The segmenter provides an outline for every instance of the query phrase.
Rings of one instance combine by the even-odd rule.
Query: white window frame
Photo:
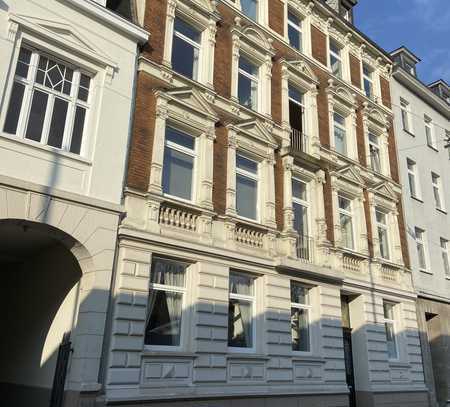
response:
[[[440,240],[441,253],[442,257],[444,273],[447,278],[450,278],[450,267],[449,246],[449,240],[446,239],[441,237]]]
[[[424,124],[426,139],[427,145],[431,148],[435,150],[437,150],[437,145],[436,138],[432,123],[432,119],[427,116],[424,116]]]
[[[417,163],[413,160],[409,158],[406,159],[407,163],[407,167],[408,183],[409,188],[410,196],[414,198],[419,199],[421,198],[420,187],[418,180]],[[411,189],[411,179],[413,182],[414,187],[415,191],[415,195]],[[412,166],[414,168],[409,168]]]
[[[194,149],[192,150],[188,148],[170,141],[167,141],[165,136],[164,139],[164,155],[166,148],[171,149],[190,156],[193,158],[192,180],[191,199],[187,199],[166,193],[163,190],[163,195],[170,198],[188,203],[192,203],[196,202],[197,190],[197,170],[198,162],[197,164],[198,150],[198,138],[177,127],[173,125],[170,122],[166,124],[166,131],[168,127],[169,127],[186,135],[192,137],[194,144]],[[163,178],[164,174],[162,170],[162,187],[164,183]],[[164,161],[163,163],[163,169],[164,167]]]
[[[345,78],[343,62],[343,58],[342,51],[343,53],[343,48],[339,42],[333,38],[329,36],[328,39],[328,66],[331,73],[336,77],[342,80]],[[337,75],[333,73],[331,62],[331,55],[339,61],[340,71],[340,75]],[[336,54],[331,48],[331,44],[334,43],[339,50],[339,54]]]
[[[301,183],[305,185],[306,197],[307,200],[305,200],[295,197],[292,192],[292,202],[300,205],[306,208],[307,212],[307,221],[308,235],[303,235],[306,237],[310,237],[311,235],[311,226],[310,217],[311,219],[310,212],[310,205],[309,201],[310,197],[309,182],[302,179],[295,175],[293,175],[292,178],[292,182],[296,181]]]
[[[256,332],[257,300],[256,290],[257,288],[257,276],[251,274],[244,271],[234,270],[230,270],[230,274],[241,274],[247,276],[253,280],[253,295],[247,295],[239,294],[228,292],[228,302],[232,299],[241,300],[252,304],[252,347],[236,347],[228,346],[228,333],[229,328],[227,325],[227,347],[229,352],[234,353],[254,353],[256,350]],[[229,280],[230,282],[230,275]]]
[[[380,137],[373,132],[369,130],[368,135],[369,156],[370,162],[370,168],[375,172],[379,173],[383,173],[383,162],[382,149],[380,145],[381,139],[380,141]],[[373,160],[371,148],[372,148],[378,151],[379,168],[375,169],[373,165]],[[376,139],[376,142],[373,141],[371,136]]]
[[[425,230],[418,227],[415,227],[415,235],[416,249],[418,261],[419,270],[425,272],[429,272],[428,269],[428,253],[426,241],[426,232]],[[425,263],[425,267],[421,267],[420,261],[419,248],[419,244],[422,248],[423,252],[423,258]]]
[[[144,344],[144,349],[155,351],[167,351],[174,352],[181,351],[185,346],[184,344],[186,332],[185,334],[186,321],[185,321],[188,317],[187,313],[186,313],[188,301],[187,296],[188,291],[187,284],[190,279],[188,275],[189,271],[189,265],[186,263],[184,283],[184,287],[173,286],[165,285],[166,284],[149,283],[149,290],[155,290],[179,293],[183,295],[182,304],[182,312],[180,328],[180,344],[177,346],[172,346]],[[177,262],[179,263],[183,263],[183,261],[168,259],[159,256],[155,256],[152,260],[152,265],[154,259],[160,258],[164,260]],[[148,314],[148,323],[150,316]],[[147,327],[145,325],[145,330]]]
[[[241,75],[243,75],[253,83],[256,83],[256,99],[254,102],[252,99],[253,105],[251,106],[247,106],[240,103],[240,105],[246,108],[251,109],[257,112],[260,110],[260,101],[261,95],[260,82],[261,84],[260,75],[260,66],[250,57],[246,55],[240,55],[239,59],[244,58],[245,59],[256,68],[257,72],[256,76],[251,74],[247,72],[243,69],[238,66],[238,82],[237,87],[238,85],[237,96],[239,101],[239,77]]]
[[[94,99],[95,79],[93,73],[77,66],[70,61],[64,60],[58,56],[49,52],[44,48],[28,45],[27,42],[23,42],[17,50],[18,55],[22,47],[32,53],[29,65],[27,78],[17,76],[15,72],[18,62],[18,56],[14,61],[14,73],[12,74],[10,91],[5,106],[4,112],[2,112],[1,133],[10,137],[21,140],[29,144],[42,146],[59,152],[63,152],[74,157],[86,157],[88,148],[87,146],[91,141],[87,140],[89,136],[88,131],[92,109],[92,102]],[[63,65],[73,70],[73,75],[70,95],[56,91],[36,82],[36,73],[38,69],[38,61],[41,56]],[[47,94],[48,96],[46,109],[40,141],[33,140],[25,137],[26,129],[30,114],[34,91],[35,89]],[[61,148],[47,145],[55,98],[64,99],[68,104],[64,129],[64,133]],[[9,107],[13,87],[15,82],[22,84],[25,88],[20,109],[20,113],[15,134],[3,132]],[[79,154],[70,152],[70,147],[75,116],[77,106],[83,107],[86,111],[82,136],[82,141]],[[90,84],[88,98],[87,102],[78,100],[77,94],[81,75],[87,75],[90,79]]]
[[[435,201],[436,209],[440,210],[441,211],[445,211],[444,197],[441,177],[437,174],[433,172],[431,172],[432,187],[433,191],[433,196]],[[437,193],[437,198],[436,196]]]
[[[401,98],[400,101],[400,106],[402,123],[402,127],[404,131],[405,131],[409,134],[413,135],[413,131],[411,127],[410,105],[407,101]]]
[[[371,99],[372,101],[375,97],[375,90],[373,77],[374,73],[373,69],[365,62],[362,62],[363,83],[363,90],[367,98]],[[367,94],[365,85],[365,81],[369,82],[370,86],[370,91],[371,91],[370,95]],[[365,67],[370,72],[370,76],[368,76],[365,72]]]
[[[385,260],[390,260],[392,257],[392,253],[390,241],[391,241],[389,234],[390,234],[389,221],[389,214],[385,212],[385,211],[378,207],[376,207],[375,210],[375,219],[376,227],[378,234],[379,245],[379,249],[380,257],[384,259]],[[379,230],[382,229],[386,234],[387,253],[387,257],[382,256],[381,245],[381,241],[379,238]],[[381,213],[384,217],[384,221],[386,222],[379,222],[378,220],[377,213]]]
[[[348,124],[348,118],[344,115],[342,114],[338,111],[333,111],[333,128],[334,144],[335,150],[336,152],[345,156],[348,156],[349,150],[349,139],[348,134],[348,132],[349,134],[347,122]],[[335,127],[337,127],[344,132],[344,147],[345,151],[343,153],[336,150],[336,138]],[[337,115],[343,118],[344,120],[344,125],[343,125],[339,123],[335,120],[335,115]]]
[[[387,324],[392,325],[392,328],[394,336],[395,345],[396,353],[396,357],[394,358],[389,358],[389,353],[388,356],[389,361],[398,361],[400,356],[399,351],[399,340],[398,329],[396,319],[396,309],[398,304],[392,302],[387,300],[383,300],[383,322],[385,326],[385,332],[386,330],[386,326]],[[387,304],[392,305],[392,311],[394,319],[390,319],[385,316],[384,313],[384,305]],[[387,336],[387,331],[386,333],[386,338]]]
[[[313,308],[311,301],[311,288],[295,280],[290,280],[290,290],[292,290],[292,284],[296,284],[301,286],[307,290],[307,304],[298,303],[290,302],[290,311],[293,308],[299,309],[303,309],[308,311],[307,315],[308,315],[307,321],[308,323],[308,338],[309,342],[308,345],[309,351],[301,351],[295,350],[291,348],[293,354],[304,355],[309,355],[313,353],[312,332],[312,326],[311,322],[312,320],[311,316]],[[291,342],[293,346],[293,341],[291,336]],[[291,313],[292,316],[292,310]]]
[[[354,210],[354,204],[353,199],[350,198],[344,194],[340,193],[338,193],[338,208],[339,224],[341,228],[341,242],[340,242],[343,248],[347,250],[354,251],[356,250],[356,238],[355,233]],[[342,232],[342,226],[340,218],[341,213],[342,214],[349,217],[350,217],[351,222],[352,242],[352,246],[354,247],[348,247],[343,245]],[[344,209],[340,207],[339,202],[340,197],[341,198],[347,200],[350,204],[350,211]]]
[[[290,46],[299,52],[303,53],[304,51],[304,45],[303,20],[299,15],[298,13],[288,6],[287,15],[286,20],[287,18],[287,28],[286,37],[288,42]],[[298,34],[300,38],[300,47],[299,49],[295,48],[291,43],[290,45],[289,34],[289,27],[293,28]],[[299,25],[297,25],[288,18],[290,14],[295,16],[298,20],[299,21]]]
[[[236,153],[236,186],[237,184],[237,175],[256,181],[256,211],[255,218],[248,218],[244,216],[238,214],[237,209],[237,199],[238,201],[237,186],[236,189],[236,205],[235,203],[237,217],[251,222],[260,222],[260,215],[261,213],[260,208],[261,204],[260,189],[260,181],[261,165],[259,161],[251,157],[244,152],[237,150]],[[237,167],[237,162],[238,156],[241,156],[257,164],[257,173],[255,174],[242,169]]]

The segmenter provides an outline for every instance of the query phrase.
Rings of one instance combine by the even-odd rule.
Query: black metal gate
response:
[[[70,333],[68,332],[63,335],[62,341],[59,347],[52,389],[50,403],[50,407],[62,407],[63,400],[64,394],[64,389],[67,370],[71,349]]]
[[[349,395],[350,407],[356,407],[356,401],[355,386],[354,377],[353,360],[352,349],[351,328],[343,328],[344,355],[345,359],[346,379],[349,390]]]

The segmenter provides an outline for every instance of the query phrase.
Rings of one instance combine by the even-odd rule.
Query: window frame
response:
[[[236,153],[236,165],[235,163],[236,173],[234,175],[236,179],[236,201],[235,205],[236,209],[236,216],[241,219],[252,222],[261,222],[261,209],[260,194],[261,188],[260,184],[261,178],[261,165],[260,161],[250,156],[241,150],[237,150]],[[238,213],[238,195],[237,186],[238,182],[237,179],[238,175],[246,178],[256,182],[256,209],[255,218],[250,218],[243,216]],[[250,172],[239,168],[237,164],[238,160],[238,156],[242,156],[242,157],[255,163],[257,167],[257,171],[256,174]]]
[[[375,95],[374,79],[373,78],[374,71],[367,63],[363,61],[362,64],[363,90],[366,97],[372,100],[374,99]],[[366,80],[369,83],[370,87],[370,94],[367,94],[366,84]],[[365,72],[365,67],[366,69],[369,73],[369,75],[368,76]]]
[[[198,142],[197,137],[186,132],[170,122],[168,122],[165,127],[165,131],[167,133],[167,128],[171,128],[178,132],[186,135],[192,138],[194,143],[194,149],[192,150],[188,148],[183,146],[167,140],[165,132],[164,138],[163,160],[161,174],[161,185],[162,195],[169,198],[180,201],[192,204],[196,203],[197,199],[197,178],[198,156]],[[164,192],[164,170],[165,162],[164,157],[167,148],[171,149],[183,154],[188,155],[193,158],[192,178],[191,189],[191,198],[189,199],[184,198]]]
[[[304,39],[303,20],[293,9],[288,6],[287,11],[287,15],[286,19],[287,23],[286,34],[287,40],[290,46],[299,52],[303,53],[304,51]],[[296,48],[295,46],[291,44],[290,39],[289,32],[289,28],[291,28],[297,32],[299,39],[299,48]],[[293,15],[297,20],[298,18],[298,25],[297,25],[289,19],[289,15]]]
[[[149,281],[148,296],[150,296],[150,290],[155,289],[153,290],[173,292],[182,294],[182,310],[180,328],[180,338],[179,345],[175,346],[167,345],[154,345],[145,343],[145,333],[147,329],[147,325],[150,321],[151,315],[147,315],[147,319],[144,334],[144,349],[155,351],[160,351],[179,352],[185,347],[186,333],[186,325],[189,321],[183,323],[183,321],[190,317],[187,315],[188,293],[189,269],[190,263],[174,259],[161,256],[153,256],[151,266],[155,260],[159,260],[170,261],[183,264],[185,265],[184,283],[184,287],[170,286],[164,284],[152,283],[150,276]],[[147,308],[147,314],[149,311]]]
[[[253,59],[246,54],[239,56],[238,66],[237,85],[237,96],[239,105],[259,113],[261,106],[260,100],[261,96],[261,74],[260,65]],[[249,79],[251,83],[256,82],[256,97],[254,103],[250,106],[243,104],[239,98],[239,79],[241,75]],[[257,76],[249,73],[240,67],[240,61],[243,57],[247,62],[255,67],[257,71]]]
[[[411,125],[410,113],[409,108],[410,110],[410,103],[405,100],[401,98],[400,99],[400,106],[402,122],[402,126],[403,130],[407,132],[408,134],[413,135],[413,131]]]
[[[380,257],[385,260],[391,260],[392,255],[391,244],[389,234],[390,229],[389,226],[389,213],[387,213],[379,207],[375,207],[375,222],[378,234],[379,245],[379,249]],[[387,256],[383,256],[382,249],[381,251],[382,243],[379,237],[380,233],[381,228],[386,234],[386,242],[387,246],[386,248],[387,252]],[[377,214],[379,213],[384,216],[384,222],[379,222]]]
[[[424,126],[427,145],[429,147],[437,151],[437,145],[436,136],[433,127],[432,123],[432,119],[425,115],[424,118]]]
[[[68,154],[72,159],[87,159],[90,151],[89,129],[96,96],[96,71],[87,69],[82,65],[58,55],[58,49],[49,50],[43,45],[31,45],[28,40],[23,39],[17,48],[17,55],[13,60],[14,72],[11,72],[10,80],[11,85],[7,87],[7,93],[5,99],[5,108],[1,115],[0,129],[2,136],[35,146],[57,152],[61,154]],[[71,90],[69,96],[62,91],[57,91],[37,82],[38,63],[41,57],[72,70]],[[47,95],[47,102],[39,141],[25,137],[28,126],[34,94],[36,90]],[[61,147],[51,146],[48,142],[52,118],[56,99],[64,100],[67,104],[67,108]],[[15,133],[6,132],[5,128],[15,82],[21,84],[24,88]],[[78,107],[84,109],[85,113],[79,153],[70,151],[75,123],[76,112]],[[19,63],[20,51],[23,49],[28,50],[31,54],[26,78],[17,75],[16,70]],[[80,79],[82,75],[89,77],[88,99],[84,101],[78,98],[78,93],[81,86]]]
[[[233,353],[254,353],[256,350],[256,344],[257,332],[256,327],[257,305],[257,276],[244,271],[234,270],[230,270],[229,275],[229,285],[231,280],[231,274],[237,274],[246,276],[252,279],[253,295],[247,295],[232,293],[228,288],[228,305],[231,299],[240,300],[247,302],[250,302],[252,306],[252,310],[251,314],[252,318],[252,347],[237,347],[229,346],[228,339],[229,331],[229,327],[227,323],[227,348],[228,352]],[[227,315],[228,319],[229,317],[228,313]]]
[[[342,155],[346,157],[348,157],[349,152],[348,145],[348,130],[347,117],[339,112],[340,111],[333,110],[333,127],[334,145],[334,149],[337,153]],[[344,152],[340,152],[336,147],[336,127],[343,131],[344,135]],[[341,117],[343,119],[344,123],[343,125],[336,121],[335,116],[336,118],[336,115]]]
[[[334,76],[341,80],[344,80],[344,72],[343,61],[342,50],[343,48],[338,41],[331,37],[328,37],[328,66],[331,73]],[[334,72],[333,71],[332,62],[332,57],[334,57],[339,63],[339,75],[338,75]],[[337,55],[336,52],[332,50],[332,44],[336,46],[334,47],[340,51]]]
[[[370,167],[372,171],[382,174],[383,172],[382,150],[380,144],[380,136],[377,135],[373,132],[369,130],[368,135],[368,143],[370,159]],[[375,170],[373,163],[372,148],[378,151],[378,162],[379,168]],[[372,138],[376,140],[376,142],[373,141]]]
[[[389,357],[389,350],[387,347],[388,359],[390,361],[398,361],[400,357],[399,341],[398,328],[396,320],[396,308],[398,304],[388,300],[383,300],[383,322],[385,326],[386,340],[387,345],[387,330],[386,325],[392,325],[392,329],[394,337],[394,342],[396,354],[396,357],[394,358]],[[385,305],[389,305],[392,306],[392,313],[393,319],[386,316],[385,311]]]
[[[415,232],[415,237],[416,249],[418,261],[419,270],[423,272],[429,272],[428,267],[428,253],[426,241],[426,231],[416,226],[414,230]],[[424,267],[420,264],[420,260],[419,247],[420,245],[423,251],[423,255]]]
[[[355,233],[354,210],[353,200],[344,194],[339,191],[337,195],[338,199],[338,206],[339,224],[341,228],[341,244],[344,250],[356,251]],[[341,214],[350,218],[351,224],[351,231],[352,235],[351,237],[352,243],[352,247],[344,246],[342,236],[342,229],[343,229],[341,221]],[[350,210],[349,211],[340,207],[340,199],[343,199],[349,202]]]
[[[291,292],[290,301],[291,318],[290,321],[292,327],[292,323],[291,321],[292,317],[292,309],[302,309],[307,310],[308,336],[308,351],[293,350],[292,328],[291,329],[291,343],[292,345],[291,350],[294,355],[309,355],[313,353],[312,332],[312,323],[311,325],[312,318],[312,313],[313,307],[311,303],[311,287],[308,286],[296,280],[290,280],[290,294]],[[292,285],[295,284],[304,288],[307,290],[307,303],[305,304],[292,302]]]
[[[410,195],[412,198],[421,200],[420,186],[418,182],[418,180],[417,163],[413,160],[407,157],[406,159],[407,163],[408,187],[409,186]],[[411,180],[413,180],[414,190],[414,194],[411,187]],[[414,167],[411,170],[410,166]]]
[[[449,240],[442,237],[440,239],[441,256],[443,262],[444,274],[446,278],[450,278],[450,267],[449,246]]]
[[[432,171],[431,173],[432,187],[434,200],[436,209],[440,211],[445,211],[445,206],[443,196],[443,189],[441,177],[439,175]]]

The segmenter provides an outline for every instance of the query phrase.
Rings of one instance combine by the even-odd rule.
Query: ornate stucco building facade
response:
[[[426,85],[422,83],[416,72],[416,65],[420,60],[404,46],[392,53],[396,65],[391,83],[395,117],[395,130],[397,135],[399,151],[399,162],[405,206],[405,216],[414,285],[418,295],[418,316],[426,382],[431,398],[431,406],[450,406],[450,355],[449,351],[450,331],[450,264],[449,260],[450,240],[450,220],[447,212],[450,199],[450,124],[450,87],[442,80]]]
[[[106,0],[67,0],[63,1],[1,0],[0,5],[0,249],[2,324],[2,345],[0,351],[0,374],[1,404],[11,406],[57,406],[65,394],[66,405],[78,405],[101,389],[100,369],[119,218],[123,214],[122,195],[129,139],[138,46],[147,40],[149,34],[106,6]],[[65,352],[66,358],[58,357]]]
[[[421,357],[418,327],[403,214],[390,90],[392,59],[351,25],[353,1],[335,2],[292,0],[255,1],[151,0],[138,10],[141,22],[150,35],[139,57],[134,121],[124,201],[126,215],[119,225],[117,263],[113,283],[103,375],[103,403],[123,406],[133,404],[175,406],[204,404],[210,406],[234,405],[371,406],[426,406],[428,402]]]

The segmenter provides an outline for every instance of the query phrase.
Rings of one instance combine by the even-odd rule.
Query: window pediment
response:
[[[365,102],[363,112],[363,119],[368,125],[369,122],[379,128],[380,132],[386,131],[390,127],[390,123],[387,115],[384,114],[380,109],[376,108],[370,108],[367,102]]]
[[[71,25],[54,21],[44,20],[39,18],[13,14],[9,15],[10,25],[10,36],[16,33],[18,28],[24,31],[39,35],[49,40],[49,42],[57,43],[65,48],[71,50],[76,54],[80,54],[95,62],[104,66],[108,66],[113,69],[117,69],[118,64],[114,61],[99,48],[94,44],[83,36],[78,30]]]
[[[349,90],[342,86],[336,85],[333,79],[329,79],[328,82],[329,86],[325,89],[329,97],[330,98],[346,107],[348,109],[356,109],[357,106],[356,95],[355,93],[351,93]]]
[[[174,17],[175,13],[175,9],[185,17],[190,20],[193,20],[200,23],[205,26],[207,25],[209,19],[216,21],[220,20],[220,16],[217,10],[216,6],[216,2],[205,0],[193,0],[189,1],[181,0],[169,0],[169,11]]]
[[[240,133],[245,135],[252,139],[257,141],[270,147],[274,149],[277,148],[277,142],[265,126],[258,120],[249,120],[233,126],[235,131],[239,134]]]
[[[236,16],[235,21],[235,25],[232,31],[233,34],[238,36],[240,40],[244,42],[248,46],[256,48],[253,50],[259,53],[265,55],[269,54],[271,56],[275,56],[275,51],[272,44],[272,39],[267,37],[259,30],[252,26],[241,27],[241,18]]]
[[[319,83],[318,79],[314,72],[311,68],[306,62],[302,60],[288,61],[284,59],[280,61],[284,73],[288,74],[292,74],[303,82],[306,81],[310,88],[314,83],[314,85]]]
[[[332,173],[336,178],[341,179],[352,184],[356,185],[360,187],[364,187],[364,181],[360,174],[359,170],[356,167],[352,166],[346,166]]]
[[[368,190],[373,193],[376,199],[380,200],[381,205],[390,209],[394,205],[398,202],[398,196],[395,190],[388,182],[383,182]]]

